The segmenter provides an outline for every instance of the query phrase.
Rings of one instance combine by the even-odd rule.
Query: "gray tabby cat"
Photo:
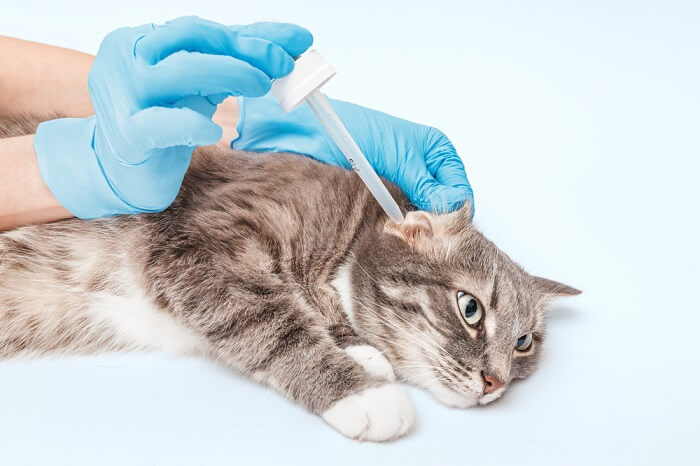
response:
[[[289,154],[250,154],[207,147],[197,150],[177,200],[166,212],[88,221],[70,220],[42,226],[31,226],[0,234],[0,358],[23,355],[157,349],[212,357],[276,390],[318,415],[344,435],[361,440],[384,441],[400,437],[409,431],[415,419],[410,401],[398,382],[406,381],[428,389],[440,402],[459,409],[499,399],[513,379],[530,376],[539,358],[545,328],[544,307],[552,297],[579,294],[574,288],[528,274],[471,226],[469,206],[445,215],[410,210],[403,225],[388,220],[354,173]],[[0,126],[5,137],[34,131],[37,122],[16,119]],[[389,190],[406,210],[410,203],[393,184]]]

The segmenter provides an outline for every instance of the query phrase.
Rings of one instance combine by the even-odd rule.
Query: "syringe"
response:
[[[315,50],[311,50],[296,59],[294,70],[288,75],[273,82],[272,93],[276,96],[285,112],[289,112],[305,100],[322,124],[329,135],[349,162],[353,169],[357,173],[388,216],[397,223],[402,223],[404,219],[400,208],[349,133],[341,121],[319,89],[326,82],[336,73],[335,69]]]

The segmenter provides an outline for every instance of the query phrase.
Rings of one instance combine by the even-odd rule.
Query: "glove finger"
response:
[[[442,184],[455,187],[469,187],[470,185],[466,174],[464,165],[461,159],[455,153],[442,153],[425,160],[428,167],[429,172]]]
[[[473,218],[474,210],[474,201],[473,192],[469,182],[461,159],[455,154],[446,154],[441,157],[436,157],[435,161],[430,165],[429,170],[440,184],[440,189],[433,195],[440,198],[439,202],[446,206],[448,212],[460,208],[465,202],[469,202],[470,206],[470,213]],[[435,173],[430,169],[435,169]]]
[[[136,53],[145,59],[149,64],[153,65],[173,54],[181,51],[230,56],[249,63],[264,72],[271,78],[282,77],[290,72],[294,65],[292,57],[282,46],[263,37],[243,33],[238,29],[195,17],[183,17],[159,26],[136,42],[134,48]],[[294,37],[298,34],[288,27],[282,27],[279,35]],[[267,29],[274,30],[272,23]]]
[[[470,214],[473,218],[474,208],[473,192],[467,177],[464,165],[449,139],[441,131],[430,127],[426,142],[426,165],[430,173],[442,186],[434,193],[435,203],[444,206],[449,212],[458,209],[467,201],[470,206]]]
[[[194,110],[186,108],[150,107],[131,115],[129,132],[147,150],[167,148],[177,146],[197,147],[195,146],[214,144],[221,138],[222,129],[210,119]]]
[[[217,106],[222,103],[225,99],[229,97],[227,93],[223,93],[221,94],[211,95],[206,97],[207,101],[212,105],[214,106],[214,111],[216,110],[216,106]]]
[[[398,183],[411,202],[413,204],[421,210],[433,211],[430,201],[431,193],[435,191],[439,184],[435,178],[429,173],[425,164],[420,159],[419,163],[414,163],[409,167],[405,166],[397,172],[403,176]]]
[[[238,96],[243,95],[252,97],[264,95],[270,90],[271,79],[263,72],[246,62],[229,56],[204,54],[196,52],[177,52],[164,59],[147,71],[147,80],[149,88],[146,94],[153,104],[165,102],[169,103],[190,95],[218,95],[222,94]]]
[[[427,137],[425,149],[425,159],[429,172],[442,184],[455,187],[463,187],[470,188],[464,165],[460,157],[458,156],[454,147],[447,137],[440,131],[434,128],[430,128],[430,132]]]
[[[247,25],[231,27],[248,36],[255,36],[267,40],[276,44],[283,48],[290,56],[295,57],[301,54],[309,48],[313,42],[313,36],[307,29],[290,23],[259,22]]]
[[[176,101],[168,105],[169,108],[183,108],[185,107],[198,112],[208,118],[211,119],[216,110],[218,103],[208,96],[204,96],[190,95]]]

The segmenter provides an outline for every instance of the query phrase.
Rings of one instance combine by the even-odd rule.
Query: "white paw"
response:
[[[372,346],[366,345],[356,345],[345,348],[346,353],[350,356],[366,370],[371,375],[385,378],[391,381],[395,381],[395,376],[393,368],[391,364],[381,352]]]
[[[344,435],[357,440],[384,441],[395,439],[407,433],[413,425],[415,418],[413,408],[407,393],[399,386],[395,384],[387,384],[379,387],[370,388],[356,394],[343,398],[322,414],[324,420]]]

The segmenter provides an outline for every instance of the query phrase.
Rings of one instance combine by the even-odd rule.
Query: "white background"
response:
[[[315,45],[340,72],[324,90],[333,97],[353,101],[440,128],[450,136],[465,162],[476,196],[476,224],[529,271],[569,283],[584,290],[583,296],[558,303],[551,310],[549,341],[541,368],[531,379],[514,385],[503,399],[485,408],[461,411],[444,408],[426,394],[411,390],[420,422],[411,436],[392,444],[358,444],[343,438],[317,419],[273,393],[211,363],[156,354],[33,361],[11,361],[0,363],[0,464],[132,465],[321,464],[697,464],[700,307],[696,293],[700,276],[698,185],[700,181],[700,9],[694,1],[471,2],[430,0],[391,2],[356,0],[334,4],[329,1],[71,1],[45,2],[1,0],[0,33],[96,52],[101,37],[114,28],[193,14],[232,24],[263,20],[297,21],[315,33]]]

